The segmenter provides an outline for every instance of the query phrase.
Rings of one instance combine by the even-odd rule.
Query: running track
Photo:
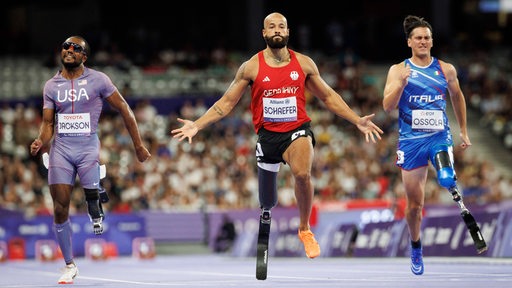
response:
[[[245,288],[258,287],[316,288],[329,287],[392,287],[396,288],[405,287],[419,288],[424,287],[470,287],[489,288],[512,287],[512,258],[462,257],[425,257],[425,273],[421,276],[414,276],[409,269],[409,260],[405,258],[321,258],[312,259],[304,258],[269,258],[268,279],[263,281],[255,279],[255,258],[236,258],[228,255],[196,254],[194,255],[159,255],[152,259],[139,259],[126,256],[100,261],[95,261],[84,258],[75,259],[80,272],[72,287],[110,287],[114,288],[143,287],[237,287]],[[0,263],[0,287],[10,288],[39,287],[64,287],[56,283],[60,273],[59,269],[63,266],[62,260],[51,262],[41,262],[37,260],[11,261]]]

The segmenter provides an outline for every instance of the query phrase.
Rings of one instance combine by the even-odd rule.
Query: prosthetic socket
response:
[[[99,194],[97,189],[84,189],[85,193],[85,197],[87,206],[88,213],[91,219],[91,220],[96,219],[102,218],[103,217],[102,212],[100,208],[99,198]]]
[[[264,209],[269,210],[277,205],[277,172],[269,171],[262,168],[258,167],[258,176],[259,192],[259,196],[260,208]]]
[[[462,196],[458,189],[456,180],[457,180],[456,174],[453,165],[451,154],[451,150],[448,146],[442,145],[444,146],[438,146],[434,153],[433,152],[431,160],[437,172],[437,178],[439,185],[449,190],[452,195],[453,200],[458,204],[462,211],[467,210],[462,201]]]

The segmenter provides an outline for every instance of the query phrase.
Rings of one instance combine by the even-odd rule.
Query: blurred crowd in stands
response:
[[[162,114],[151,99],[130,94],[129,85],[121,91],[131,101],[142,134],[151,149],[152,159],[142,164],[136,160],[130,138],[119,115],[105,108],[99,127],[101,143],[101,162],[107,166],[107,175],[102,181],[112,200],[103,206],[107,213],[124,213],[149,209],[167,211],[190,211],[259,208],[254,150],[256,141],[249,110],[250,94],[246,95],[231,115],[197,135],[192,144],[171,139],[170,130],[179,126],[176,117],[194,119],[204,113],[208,106],[200,97],[181,99],[183,104],[173,111]],[[352,125],[328,112],[313,95],[309,95],[309,109],[317,142],[313,173],[316,201],[327,203],[358,199],[386,199],[391,202],[404,199],[399,170],[394,164],[397,127],[396,115],[386,115],[381,106],[384,72],[389,66],[368,65],[349,49],[333,58],[313,54],[324,77],[360,115],[376,113],[375,122],[386,131],[383,140],[375,144],[365,144],[364,137]],[[0,208],[23,211],[27,216],[52,214],[52,205],[46,178],[47,174],[40,156],[33,157],[28,154],[28,146],[37,135],[41,119],[41,107],[30,102],[19,101],[13,105],[6,102],[0,109],[1,156],[0,161]],[[483,125],[497,133],[496,139],[512,150],[512,86],[510,74],[510,50],[496,55],[489,53],[479,53],[470,57],[466,55],[439,55],[439,57],[455,64],[468,102],[468,109],[478,110]],[[512,198],[512,179],[498,171],[491,161],[455,149],[456,172],[467,203],[490,203]],[[192,74],[198,67],[189,63],[194,59],[191,54],[163,52],[154,64],[145,68],[145,73],[164,73],[176,65]],[[204,60],[203,69],[214,69],[229,80],[234,74],[232,63],[240,59],[221,50],[216,50]],[[287,165],[282,165],[279,176],[279,206],[294,206],[293,181]],[[448,192],[439,186],[432,169],[426,188],[426,204],[453,203]],[[107,67],[126,70],[131,65],[120,53],[112,55],[99,51],[92,63],[101,70]],[[71,214],[85,212],[83,193],[78,181],[73,195]],[[454,135],[455,144],[460,144],[459,135]],[[456,121],[451,119],[451,127],[457,126]],[[170,96],[168,102],[178,100]]]

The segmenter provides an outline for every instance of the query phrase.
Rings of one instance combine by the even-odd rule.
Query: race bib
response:
[[[90,135],[91,131],[90,113],[77,113],[75,114],[58,114],[57,133],[64,136],[83,136]]]
[[[443,113],[441,110],[412,110],[412,129],[416,130],[427,131],[437,131],[444,130],[445,126],[444,122]]]
[[[263,98],[263,113],[264,121],[269,122],[289,122],[297,120],[297,101],[295,96],[291,97],[281,98]]]

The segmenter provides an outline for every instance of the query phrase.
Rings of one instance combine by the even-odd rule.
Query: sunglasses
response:
[[[64,42],[62,45],[62,49],[67,50],[71,47],[73,47],[73,51],[77,53],[81,53],[86,54],[85,49],[85,48],[78,44],[71,42]]]

